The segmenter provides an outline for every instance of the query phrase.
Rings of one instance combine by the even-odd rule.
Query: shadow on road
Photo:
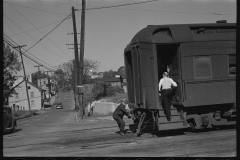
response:
[[[187,128],[181,129],[166,130],[160,131],[147,131],[141,132],[143,133],[139,136],[146,134],[152,134],[153,136],[162,137],[174,136],[185,135],[191,133],[195,134],[200,133],[215,131],[225,130],[230,129],[236,129],[236,125],[230,125],[228,126],[213,126],[212,128],[208,128],[202,129],[194,130],[194,132]]]

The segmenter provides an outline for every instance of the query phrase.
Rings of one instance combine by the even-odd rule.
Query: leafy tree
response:
[[[55,71],[55,74],[57,78],[57,82],[58,86],[62,88],[64,85],[66,81],[65,76],[65,72],[63,70],[63,66],[61,65],[58,70]]]
[[[103,78],[114,78],[116,75],[125,76],[125,68],[126,67],[122,66],[116,71],[110,70],[109,71],[105,71],[103,74]]]
[[[64,75],[65,77],[64,81],[66,81],[64,82],[70,84],[72,88],[76,88],[74,87],[75,85],[75,74],[76,76],[74,69],[74,60],[72,64],[72,62],[66,62],[61,64],[61,69],[57,70],[56,73],[58,75]]]
[[[117,70],[119,71],[117,71],[119,75],[124,76],[125,76],[126,70],[125,72],[125,68],[126,67],[122,66]]]
[[[83,84],[84,84],[90,79],[90,75],[93,74],[90,72],[96,72],[96,70],[97,70],[99,66],[99,62],[97,61],[90,60],[88,59],[84,59],[84,64],[83,68],[84,66],[83,73]]]
[[[11,89],[12,85],[13,86],[15,79],[16,81],[16,76],[13,74],[15,74],[22,69],[22,67],[21,63],[18,58],[18,54],[11,50],[10,46],[3,43],[3,61],[4,65],[3,75],[4,79],[3,86],[3,99],[5,104],[7,99],[11,95],[13,91]]]
[[[72,86],[74,89],[75,83],[75,79],[76,73],[75,75],[74,65],[75,61],[73,59],[73,62],[68,62],[62,63],[59,67],[59,68],[62,68],[57,71],[60,72],[60,70],[61,70],[61,74],[64,74],[65,76],[65,81],[69,82]],[[84,59],[83,72],[83,84],[84,84],[89,81],[91,73],[92,72],[96,71],[98,69],[99,63],[98,61],[88,60],[90,59]],[[57,72],[56,74],[58,74]]]
[[[103,74],[103,78],[114,78],[116,74],[117,75],[119,74],[115,71],[109,70],[110,71],[105,71]]]
[[[78,99],[75,92],[75,75],[76,77],[75,68],[75,62],[73,59],[73,62],[68,62],[62,63],[59,67],[59,68],[56,72],[56,74],[63,75],[64,75],[64,79],[63,79],[66,84],[66,82],[70,84],[71,84],[74,91],[75,103],[75,110],[78,111],[80,109],[80,113],[82,109],[82,108],[79,108]],[[85,84],[90,78],[90,72],[95,71],[97,70],[99,62],[87,59],[84,59],[83,70],[83,84]]]

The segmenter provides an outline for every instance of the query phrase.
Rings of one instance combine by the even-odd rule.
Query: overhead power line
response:
[[[160,0],[147,0],[149,1],[145,1],[139,2],[131,3],[116,5],[101,7],[89,8],[85,10],[94,10],[98,9],[111,8],[125,6],[133,5],[147,3],[159,1]]]
[[[43,65],[43,67],[49,70],[54,70],[52,69],[48,67],[47,67],[34,59],[29,56],[25,54],[22,55],[26,57],[37,64],[39,64]],[[4,40],[7,44],[13,48],[13,47],[14,47],[16,46],[10,43],[4,39]],[[21,52],[16,48],[14,48],[16,51]]]
[[[41,41],[43,39],[47,36],[54,30],[62,23],[72,15],[70,14],[65,18],[55,27],[48,33],[38,41],[31,47],[26,51],[28,51]]]
[[[115,9],[130,10],[142,11],[155,12],[160,12],[175,13],[184,13],[199,14],[206,14],[221,15],[237,15],[235,14],[229,14],[215,13],[210,13],[204,12],[206,13],[197,12],[193,12],[179,11],[165,11],[161,10],[163,11],[155,10],[151,10],[137,9],[122,8],[113,8]]]
[[[62,15],[66,16],[67,14],[58,13],[49,11],[43,10],[38,9],[29,7],[16,4],[8,2],[3,1],[5,2],[3,3],[6,3],[18,6],[27,8],[40,11],[49,13]]]
[[[10,21],[16,26],[20,29],[22,30],[24,30],[20,27],[6,15],[3,16],[5,17]],[[40,44],[42,47],[46,49],[50,52],[66,60],[65,58],[59,55],[54,53],[55,52],[52,52],[48,49],[42,45]],[[34,41],[36,42],[37,41],[33,38],[27,33],[24,33]],[[38,58],[33,55],[30,53],[31,55],[38,59]],[[39,60],[41,61],[40,58]]]
[[[37,27],[32,23],[24,16],[17,10],[12,6],[9,4],[12,8],[16,11],[25,19],[33,26],[34,26],[34,28],[38,30],[38,31],[44,35],[44,34],[41,30],[37,29]],[[58,46],[56,46],[58,45],[54,43],[51,39],[47,37],[55,46],[61,50],[64,54],[70,58],[67,54],[68,53],[66,53]]]
[[[23,62],[24,60],[26,65],[27,63],[27,65],[31,70],[32,72],[36,72],[35,71],[32,66],[33,65],[29,63],[32,63],[29,59],[24,57],[23,60]]]
[[[56,68],[44,62],[43,63],[47,64],[45,65],[44,65],[33,58],[25,54],[23,54],[24,56],[36,63],[40,65],[41,65],[45,66],[43,67],[49,70],[54,70],[46,66],[47,65],[55,69],[56,69]],[[13,48],[13,47],[18,46],[18,44],[12,40],[5,34],[4,35],[4,41]],[[14,49],[19,52],[21,52],[16,48]],[[29,52],[28,52],[28,53],[32,54]]]
[[[123,4],[110,6],[100,7],[96,7],[85,9],[88,10],[95,10],[99,9],[112,8],[118,9],[129,10],[146,11],[155,12],[162,12],[177,13],[184,13],[199,14],[206,14],[221,15],[237,15],[235,14],[229,14],[213,13],[207,13],[193,12],[177,11],[165,11],[149,10],[134,9],[118,8],[117,7],[127,6],[139,4],[154,2],[159,1],[161,0],[148,0],[150,1],[146,1],[131,3]],[[82,9],[77,9],[80,10]]]
[[[15,36],[21,34],[31,31],[38,29],[43,28],[50,25],[60,22],[61,21],[58,21],[51,23],[43,26],[32,29],[25,31],[24,31],[20,33],[15,34],[8,37],[10,37]]]
[[[26,54],[22,54],[29,59],[37,64],[42,64],[38,62],[30,57],[25,55]],[[7,44],[13,48],[14,47],[16,46],[14,45],[13,45],[5,40],[4,40]],[[44,64],[44,68],[49,69],[47,70],[51,70],[53,69],[46,67]],[[16,51],[20,52],[18,49],[14,48]]]

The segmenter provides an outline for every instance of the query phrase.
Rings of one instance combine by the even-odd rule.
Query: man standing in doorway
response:
[[[170,101],[172,97],[172,86],[177,87],[176,81],[175,83],[171,78],[168,77],[168,73],[166,72],[163,73],[163,78],[160,80],[159,85],[159,91],[161,92],[162,100],[162,104],[164,111],[164,112],[166,116],[168,121],[171,121],[171,115],[170,106],[171,108],[170,104]]]
[[[113,117],[114,119],[117,123],[120,130],[120,135],[124,135],[125,134],[124,130],[125,126],[125,122],[123,120],[123,116],[125,115],[129,118],[131,118],[130,111],[128,107],[128,104],[127,100],[123,100],[122,102],[116,109],[113,113]]]

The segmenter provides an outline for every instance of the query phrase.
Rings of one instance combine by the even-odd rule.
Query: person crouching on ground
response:
[[[116,109],[113,113],[113,118],[117,123],[120,130],[120,135],[124,135],[125,134],[124,130],[125,126],[125,122],[123,120],[123,116],[125,115],[129,118],[131,118],[130,111],[128,107],[128,103],[127,100],[123,100],[122,102]]]

